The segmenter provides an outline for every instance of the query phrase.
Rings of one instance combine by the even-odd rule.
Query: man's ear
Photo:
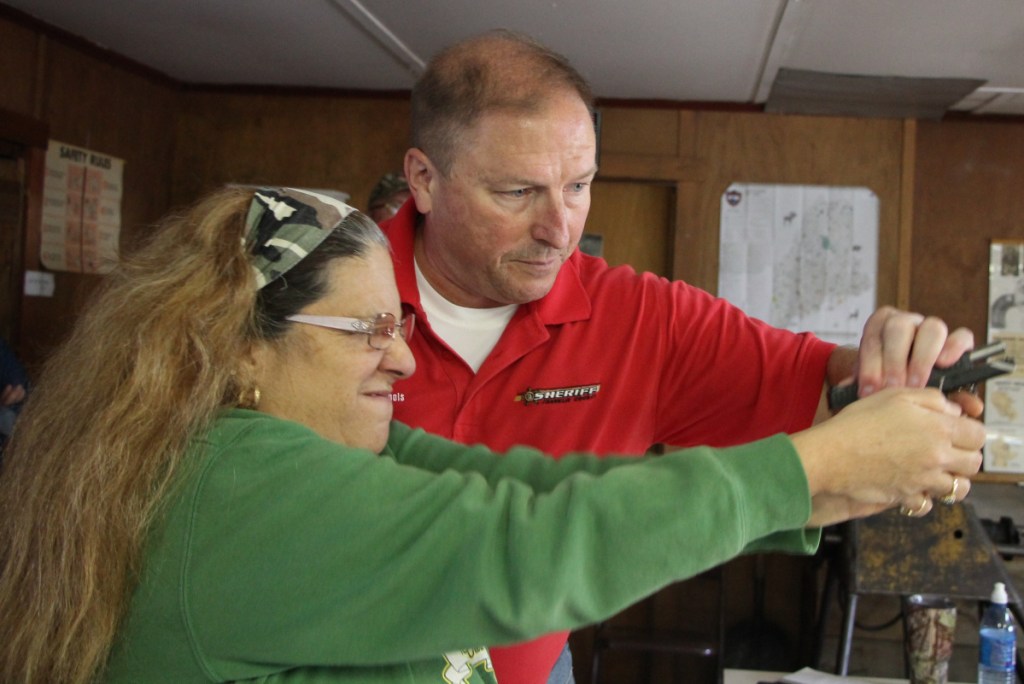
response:
[[[404,173],[418,212],[422,214],[429,214],[432,206],[432,193],[437,175],[437,171],[427,155],[418,148],[410,148],[406,153],[404,163]]]

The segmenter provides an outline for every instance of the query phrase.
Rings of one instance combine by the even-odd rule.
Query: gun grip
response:
[[[858,386],[856,382],[851,384],[842,386],[835,386],[830,389],[828,395],[828,402],[829,408],[833,411],[838,411],[851,403],[857,399]]]

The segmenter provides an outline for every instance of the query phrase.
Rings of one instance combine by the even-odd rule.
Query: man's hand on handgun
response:
[[[953,365],[968,351],[974,348],[974,335],[968,328],[958,328],[952,332],[948,332],[948,326],[939,318],[898,310],[892,307],[882,307],[869,318],[865,326],[853,375],[859,386],[859,396],[865,397],[886,387],[924,387],[934,366],[942,368]]]
[[[1000,375],[1013,372],[1016,368],[1013,360],[1006,358],[996,359],[1006,353],[1006,343],[996,342],[985,347],[964,353],[954,364],[944,368],[936,366],[931,370],[926,386],[938,389],[948,395],[956,393],[960,400],[961,408],[973,416],[977,398],[975,392],[977,384]],[[858,387],[855,382],[830,388],[828,394],[828,403],[831,411],[838,411],[858,398]],[[976,408],[978,415],[982,409],[979,402]]]
[[[836,397],[827,394],[817,419],[824,418],[856,398],[868,396],[888,387],[926,387],[933,368],[946,368],[955,364],[974,346],[973,332],[966,328],[958,328],[951,332],[941,319],[904,311],[891,307],[882,307],[871,315],[866,323],[859,348],[838,348],[830,359],[827,377],[828,391],[838,386],[856,385],[852,397],[846,397],[835,406],[830,405]],[[984,405],[978,397],[968,392],[956,392],[949,396],[961,406],[966,415],[977,416],[981,414]],[[848,394],[851,390],[845,389],[842,394]]]

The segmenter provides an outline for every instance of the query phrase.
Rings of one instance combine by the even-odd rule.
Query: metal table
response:
[[[841,582],[842,630],[837,658],[837,672],[845,677],[848,670],[858,596],[872,594],[907,596],[914,594],[936,594],[955,599],[988,601],[995,581],[1006,585],[1015,619],[1022,625],[1021,600],[1000,556],[984,529],[971,504],[959,503],[952,506],[937,505],[929,515],[919,518],[904,516],[893,510],[878,515],[844,524],[841,529],[843,538]],[[1021,664],[1018,658],[1018,675]]]

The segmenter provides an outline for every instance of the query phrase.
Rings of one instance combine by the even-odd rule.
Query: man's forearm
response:
[[[830,389],[853,375],[858,353],[857,348],[840,346],[835,348],[828,359],[821,397],[818,408],[815,415],[814,422],[816,424],[834,415],[829,407],[828,394]]]

